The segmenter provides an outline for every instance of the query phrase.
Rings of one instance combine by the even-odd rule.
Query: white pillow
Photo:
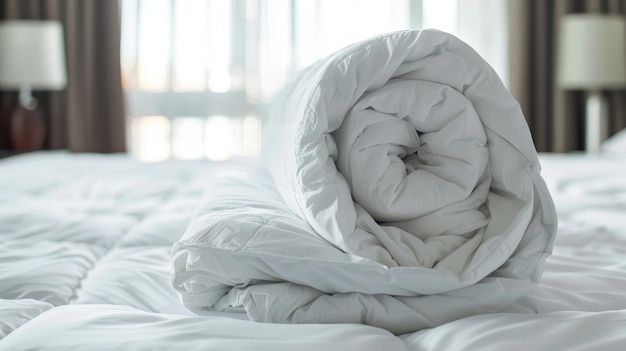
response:
[[[623,129],[602,143],[601,148],[602,152],[606,153],[615,154],[621,154],[626,155],[626,129]]]

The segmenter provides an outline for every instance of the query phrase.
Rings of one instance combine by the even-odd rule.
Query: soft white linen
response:
[[[57,350],[62,351],[79,350],[236,350],[275,351],[282,350],[341,351],[386,350],[401,351],[407,349],[403,341],[381,329],[360,325],[337,325],[330,328],[323,325],[294,326],[288,325],[261,325],[257,323],[226,318],[203,318],[165,314],[150,313],[122,306],[100,305],[70,305],[56,308],[44,313],[34,320],[11,334],[0,342],[0,350]]]
[[[366,323],[402,333],[434,326],[470,315],[497,311],[521,297],[540,276],[556,230],[556,216],[525,121],[518,105],[486,62],[467,45],[447,33],[426,30],[397,32],[374,38],[344,49],[308,69],[273,107],[273,111],[265,121],[266,154],[272,179],[255,170],[228,173],[212,192],[173,252],[173,286],[181,293],[184,304],[197,314],[206,309],[244,308],[252,320],[285,323]],[[286,204],[276,193],[275,184]]]
[[[626,309],[626,299],[622,298],[626,287],[626,218],[623,213],[626,206],[626,164],[622,158],[613,155],[583,154],[568,155],[542,155],[545,176],[556,205],[559,210],[559,231],[555,243],[554,253],[548,262],[541,283],[526,296],[517,302],[512,310],[534,312],[575,311],[587,311],[591,312]]]
[[[626,326],[626,310],[593,313],[572,311],[541,314],[490,314],[465,318],[434,329],[421,331],[404,338],[409,350],[465,351],[474,350],[489,351],[512,350],[523,350],[616,351],[623,350],[626,346],[626,334],[623,330]]]
[[[626,220],[622,214],[626,204],[626,168],[622,159],[580,155],[542,155],[543,173],[557,206],[562,227],[556,239],[553,254],[547,261],[542,279],[522,298],[507,308],[505,312],[464,318],[396,338],[383,329],[354,324],[288,325],[235,321],[222,317],[246,318],[245,313],[204,311],[205,316],[192,316],[181,306],[169,285],[167,252],[184,230],[203,197],[222,197],[237,183],[258,195],[269,177],[253,161],[244,160],[219,164],[204,162],[171,162],[145,165],[117,155],[104,156],[58,153],[39,153],[0,161],[0,277],[0,350],[78,350],[91,349],[156,350],[177,349],[254,350],[264,349],[385,350],[462,350],[477,349],[626,350],[624,312],[626,308],[623,292],[626,288]],[[251,204],[276,201],[275,211],[285,206],[275,192],[265,200],[256,199]],[[288,246],[275,250],[302,255]],[[306,229],[297,227],[306,222],[298,219],[293,226],[295,232]],[[42,300],[17,299],[17,296],[40,296]],[[231,193],[225,205],[236,201],[237,193]],[[66,256],[59,247],[71,249]],[[119,181],[136,186],[121,187]],[[258,174],[257,180],[243,174]],[[45,300],[60,302],[56,307]],[[111,218],[97,223],[96,218]],[[79,277],[67,272],[82,272]],[[94,262],[87,258],[99,255]]]
[[[13,299],[9,300],[5,299],[0,299],[0,340],[24,324],[37,316],[43,312],[53,307],[51,304],[30,299],[26,299],[22,300],[18,299]]]
[[[544,154],[541,158],[544,174],[559,213],[559,233],[555,241],[553,255],[548,259],[542,279],[529,293],[506,309],[504,313],[482,315],[463,319],[434,328],[402,336],[410,350],[496,350],[513,349],[536,350],[605,350],[616,351],[626,349],[626,300],[623,295],[626,290],[626,219],[623,214],[626,203],[626,164],[623,159],[612,155],[584,154],[559,155],[555,154]]]
[[[606,140],[602,142],[601,147],[601,151],[608,154],[618,155],[625,156],[626,154],[626,128],[616,133]]]
[[[0,248],[0,299],[32,299],[58,306],[70,303],[109,303],[125,305],[152,312],[185,311],[177,300],[176,294],[169,284],[169,269],[166,262],[172,244],[184,230],[203,193],[202,187],[205,175],[212,167],[207,164],[193,163],[177,166],[177,162],[143,165],[121,156],[75,155],[59,152],[26,155],[2,161],[0,175],[0,234],[2,241]]]
[[[534,235],[549,237],[554,230],[554,210],[539,173],[539,166],[529,131],[518,104],[509,94],[491,67],[468,46],[453,36],[433,30],[397,32],[371,39],[343,49],[310,69],[291,87],[264,122],[266,157],[279,189],[291,208],[308,221],[319,234],[339,248],[389,266],[405,265],[431,268],[437,263],[457,274],[475,250],[476,243],[497,236],[519,236],[530,224],[531,203],[541,207],[532,214],[532,221],[542,220],[546,229]],[[441,263],[450,252],[460,248],[458,261]],[[468,240],[467,236],[484,238],[480,240]]]
[[[206,162],[169,162],[158,164],[142,164],[120,155],[105,156],[46,152],[17,157],[0,161],[0,334],[0,350],[309,350],[405,350],[404,343],[385,330],[359,325],[345,325],[330,327],[324,325],[288,326],[263,325],[222,316],[245,318],[245,314],[233,312],[211,317],[195,317],[183,308],[169,282],[169,254],[172,244],[184,231],[194,211],[220,169],[234,167],[240,160],[222,164]]]

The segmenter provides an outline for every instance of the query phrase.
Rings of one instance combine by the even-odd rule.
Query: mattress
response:
[[[139,163],[124,155],[73,154],[62,152],[40,152],[0,160],[0,350],[85,350],[137,349],[166,350],[190,349],[285,350],[500,350],[505,349],[622,350],[626,345],[626,300],[623,296],[626,286],[626,222],[623,213],[626,203],[626,158],[613,155],[540,155],[544,175],[558,211],[560,226],[552,255],[547,261],[541,281],[523,297],[502,311],[458,319],[438,326],[396,336],[384,329],[355,323],[323,324],[284,324],[251,322],[240,309],[194,315],[183,306],[170,282],[170,253],[205,200],[223,189],[224,174],[232,174],[228,181],[237,185],[237,174],[262,174],[267,171],[258,160],[241,158],[224,162],[194,161],[171,161],[154,164]]]

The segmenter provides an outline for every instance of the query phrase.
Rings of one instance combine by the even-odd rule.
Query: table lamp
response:
[[[585,130],[585,138],[586,150],[591,153],[599,152],[601,143],[607,137],[608,129],[607,103],[605,98],[602,94],[602,90],[620,89],[626,86],[626,23],[622,16],[618,15],[586,14],[573,14],[563,16],[560,25],[557,71],[557,84],[564,89],[587,91]]]
[[[45,138],[45,121],[42,109],[38,106],[37,101],[32,95],[32,90],[59,90],[64,88],[66,84],[66,74],[63,32],[60,22],[54,21],[28,20],[12,20],[8,21],[0,21],[0,88],[6,90],[19,90],[19,96],[17,104],[9,113],[10,125],[9,136],[13,150],[23,152],[42,149]]]

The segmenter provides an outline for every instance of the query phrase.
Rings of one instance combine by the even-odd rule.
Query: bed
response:
[[[623,214],[626,197],[626,169],[619,139],[609,141],[604,154],[536,154],[520,112],[491,69],[472,50],[457,39],[436,31],[405,31],[377,37],[345,49],[310,69],[278,100],[265,128],[265,158],[236,158],[226,161],[171,161],[143,164],[125,155],[76,154],[59,151],[40,152],[0,159],[0,350],[109,350],[113,349],[174,350],[478,350],[526,349],[549,350],[622,350],[626,345],[626,235]],[[425,210],[418,216],[383,209],[367,194],[389,192],[388,174],[365,180],[381,168],[393,170],[398,159],[406,160],[408,173],[439,163],[452,178],[464,172],[466,165],[479,164],[466,198]],[[436,128],[417,120],[421,131],[384,148],[380,159],[380,134],[398,138],[397,123],[379,115],[410,116],[388,108],[412,106],[411,98],[394,99],[390,91],[437,92],[428,111],[452,109],[464,122],[451,120]],[[462,126],[463,144],[478,150],[459,153],[453,132]],[[407,188],[409,200],[428,195],[423,188],[393,185],[392,189]],[[376,146],[374,154],[344,154],[364,143]],[[352,170],[361,157],[380,166],[362,172]],[[454,78],[439,85],[456,87],[462,96],[436,85],[435,75]],[[443,162],[435,155],[452,152],[457,163]],[[364,102],[354,119],[343,111]],[[417,226],[419,240],[405,237]],[[421,139],[421,153],[408,143]],[[426,91],[418,85],[413,80],[427,80]],[[437,100],[453,94],[451,105]],[[381,132],[367,136],[372,124]],[[414,76],[426,72],[434,77],[423,79]],[[437,195],[427,206],[450,195]],[[421,159],[407,160],[415,152]],[[373,122],[358,127],[360,120]],[[448,193],[448,183],[439,190]]]

